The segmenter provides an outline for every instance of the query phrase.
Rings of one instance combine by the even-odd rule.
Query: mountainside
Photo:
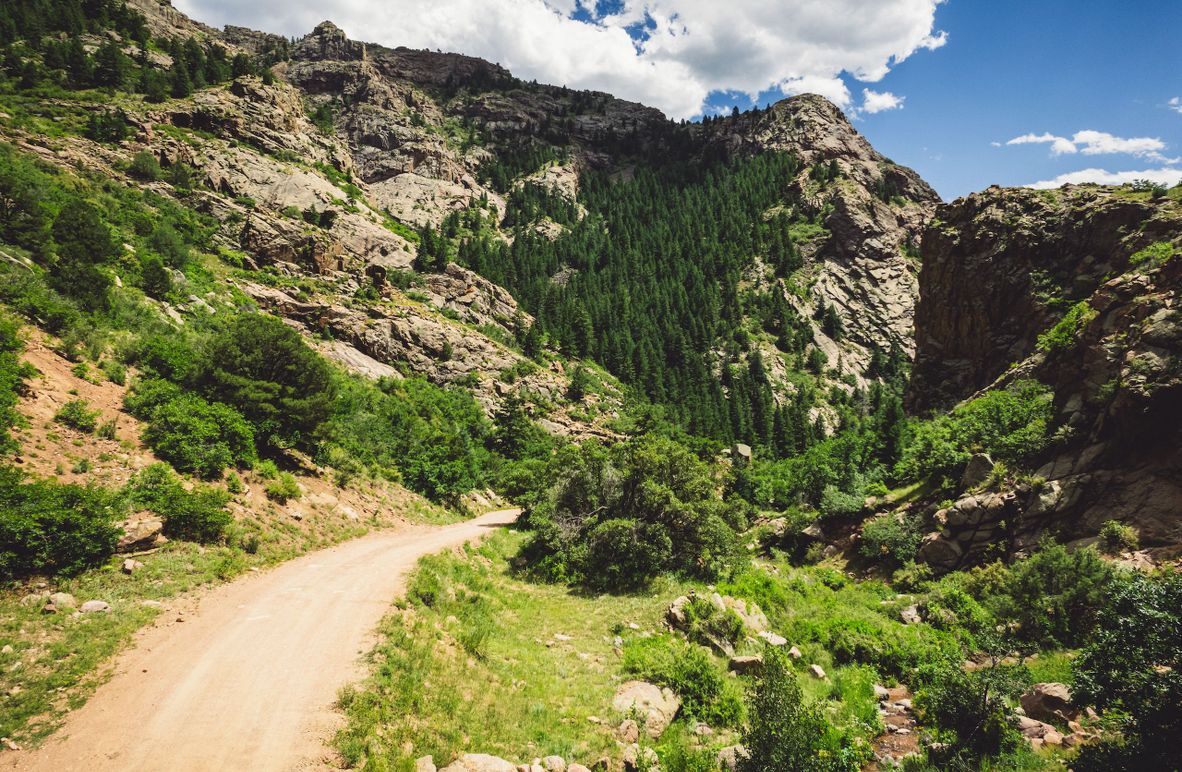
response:
[[[937,517],[947,521],[946,531],[920,553],[945,569],[980,555],[997,542],[1012,550],[1029,550],[1048,532],[1067,540],[1094,536],[1106,520],[1117,520],[1138,528],[1145,546],[1164,547],[1182,544],[1182,524],[1176,515],[1182,498],[1182,435],[1178,434],[1182,412],[1182,318],[1182,209],[1177,196],[1080,185],[1053,191],[991,189],[940,207],[924,236],[921,300],[916,317],[917,355],[907,399],[914,408],[945,407],[986,388],[998,389],[1022,380],[1036,380],[1052,389],[1056,438],[1034,471],[1039,481],[998,496],[970,496]]]
[[[167,163],[179,161],[196,166],[215,195],[206,205],[225,224],[224,235],[259,264],[296,263],[306,272],[346,282],[313,305],[327,307],[370,284],[389,295],[387,276],[418,267],[429,303],[471,325],[524,341],[536,315],[544,341],[568,355],[592,357],[649,399],[666,404],[692,431],[771,447],[774,413],[796,398],[809,430],[833,431],[838,422],[828,390],[864,387],[875,351],[911,356],[918,235],[938,197],[916,174],[877,155],[834,106],[816,96],[793,97],[769,109],[691,126],[669,123],[657,111],[600,94],[522,83],[497,66],[470,57],[359,44],[327,22],[293,45],[264,34],[230,27],[221,38],[256,55],[284,55],[274,72],[296,88],[242,79],[143,120],[193,131],[182,139],[147,132],[143,143]],[[439,383],[466,379],[489,407],[505,392],[496,376],[518,360],[471,329],[449,337],[446,324],[414,311],[402,331],[381,325],[364,335],[338,311],[328,326],[335,338],[380,361],[402,361]],[[665,233],[659,226],[667,211],[629,212],[654,227],[679,264],[636,264],[629,245],[636,222],[621,219],[621,187],[651,171],[636,190],[688,185],[699,192],[674,208],[718,207],[710,247],[720,238],[740,239],[725,256],[669,240],[692,225],[671,220]],[[709,171],[783,154],[794,161],[760,193],[717,187]],[[445,257],[417,261],[419,234],[390,223],[437,230]],[[273,216],[289,208],[334,212],[330,229]],[[550,401],[561,393],[563,379],[544,373],[523,382]],[[802,395],[790,374],[803,372],[811,356],[820,397]],[[592,212],[583,190],[610,179],[617,189]],[[269,309],[295,309],[281,297],[247,289]],[[501,283],[526,306],[464,270],[463,265]],[[550,415],[550,422],[581,434],[568,417]],[[302,307],[296,315],[303,322],[322,312]],[[635,293],[622,300],[620,280],[629,280]],[[445,339],[453,356],[439,363]],[[750,334],[732,343],[738,325]],[[249,211],[229,198],[255,202]],[[319,132],[306,117],[321,115]],[[733,366],[738,385],[723,373]]]

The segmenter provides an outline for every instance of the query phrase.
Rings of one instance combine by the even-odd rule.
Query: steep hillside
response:
[[[327,21],[297,43],[275,69],[332,128],[332,151],[250,137],[263,147],[330,164],[349,179],[376,213],[440,235],[429,249],[359,233],[346,217],[331,227],[333,244],[311,247],[313,270],[350,272],[383,282],[385,275],[415,266],[430,286],[445,265],[454,285],[473,284],[450,259],[504,285],[539,320],[534,339],[527,340],[532,320],[504,296],[472,306],[469,285],[432,297],[474,324],[498,326],[532,349],[547,344],[569,356],[590,356],[649,399],[667,405],[689,429],[724,440],[739,439],[774,449],[772,414],[795,400],[806,424],[830,432],[839,421],[829,390],[864,386],[876,352],[910,355],[918,234],[937,198],[916,175],[877,155],[837,109],[817,96],[796,97],[769,109],[698,125],[675,125],[653,110],[604,95],[520,82],[501,68],[470,57],[357,43]],[[241,103],[223,105],[222,112],[249,117],[240,123],[216,121],[200,103],[192,116],[171,116],[173,124],[224,133],[237,124],[278,137],[296,130],[298,113],[252,87],[234,86]],[[793,157],[792,168],[775,171],[763,193],[716,187],[712,171],[763,168],[776,156]],[[303,191],[303,199],[283,199],[215,172],[211,186],[249,195],[274,207],[332,207],[340,192],[310,199],[306,184],[285,184]],[[683,217],[697,209],[707,244],[733,240],[732,252],[720,256],[674,240],[697,230],[693,222],[671,219],[665,205]],[[388,359],[414,351],[396,335],[373,341],[336,329],[368,355]],[[229,28],[224,40],[261,55],[279,45],[270,35]],[[646,212],[623,202],[659,190],[688,188],[690,199],[659,201]],[[248,252],[298,253],[269,234],[250,234]],[[428,357],[404,356],[438,382],[454,377]],[[818,376],[817,397],[800,395],[800,380],[809,363]],[[465,376],[474,370],[464,352],[453,369]],[[622,280],[632,285],[630,297],[614,291]],[[637,235],[635,217],[655,228]],[[750,334],[732,343],[737,325]],[[664,250],[677,264],[661,264]]]
[[[908,398],[913,407],[946,406],[986,388],[1001,389],[1023,380],[1035,380],[1051,388],[1054,437],[1032,468],[1036,479],[1002,494],[969,496],[935,516],[948,527],[921,550],[921,556],[945,569],[978,558],[998,542],[1011,552],[1029,550],[1048,532],[1068,540],[1094,536],[1106,521],[1115,520],[1137,528],[1144,546],[1176,549],[1182,538],[1177,512],[1182,500],[1179,419],[1182,415],[1182,307],[1182,206],[1176,192],[1081,186],[1049,191],[991,189],[942,207],[924,237],[921,300],[916,319],[917,356]]]

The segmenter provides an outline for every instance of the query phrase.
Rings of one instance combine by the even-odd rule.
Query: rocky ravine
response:
[[[944,529],[930,536],[920,556],[944,571],[980,558],[988,546],[1000,543],[1011,552],[1028,551],[1044,533],[1070,540],[1092,538],[1106,520],[1119,520],[1137,527],[1143,545],[1166,555],[1182,544],[1182,530],[1177,517],[1182,501],[1182,207],[1177,200],[1118,189],[1083,186],[1050,191],[990,189],[940,208],[925,236],[920,305],[916,319],[918,349],[910,396],[912,407],[946,406],[987,387],[1001,387],[1020,379],[1035,379],[1053,388],[1058,433],[1033,482],[1003,492],[968,495],[934,516]],[[1056,323],[1066,305],[1086,301],[1088,309],[1070,346],[1040,351],[1038,336]]]

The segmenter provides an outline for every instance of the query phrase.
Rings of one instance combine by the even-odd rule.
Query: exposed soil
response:
[[[406,576],[421,556],[461,545],[515,519],[520,510],[504,510],[447,527],[409,527],[401,531],[377,533],[290,561],[276,568],[214,589],[183,614],[173,609],[161,615],[157,624],[141,633],[135,646],[119,658],[115,675],[38,750],[5,754],[0,764],[9,768],[55,772],[63,770],[283,770],[334,767],[334,756],[325,746],[341,717],[333,708],[339,688],[363,675],[359,657],[372,647],[375,627],[405,585]]]

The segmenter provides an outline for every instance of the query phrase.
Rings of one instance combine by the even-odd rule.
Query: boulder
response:
[[[572,763],[567,766],[567,772],[591,772],[591,770],[585,766],[581,764],[576,763]]]
[[[72,609],[77,607],[78,603],[76,599],[72,594],[61,592],[57,592],[49,595],[48,602],[60,610],[65,609]]]
[[[541,760],[541,767],[548,772],[565,772],[567,768],[567,764],[562,757],[552,755],[546,757]]]
[[[787,645],[787,639],[771,631],[762,631],[757,636],[770,645],[780,647]]]
[[[414,772],[438,772],[432,756],[424,756],[417,759],[415,762]]]
[[[825,672],[821,666],[815,663],[810,665],[808,669],[810,674],[815,678],[819,680],[823,680],[827,677]]]
[[[517,772],[517,766],[503,759],[486,754],[465,754],[442,769],[438,772]]]
[[[970,489],[986,481],[992,472],[994,461],[988,454],[980,453],[972,455],[966,464],[962,476],[961,485],[962,489]]]
[[[117,540],[116,552],[123,553],[149,549],[156,545],[162,535],[164,524],[162,519],[150,513],[139,513],[120,524],[124,534]]]
[[[745,748],[741,745],[732,745],[720,749],[716,758],[716,762],[719,768],[728,772],[733,772],[737,769],[740,759],[747,759],[749,756]]]
[[[797,646],[793,645],[788,651],[788,656],[794,660],[798,660],[802,658],[802,653]]]
[[[108,613],[111,611],[111,607],[107,602],[99,600],[92,600],[84,602],[79,610],[83,613]]]
[[[913,604],[905,608],[900,611],[900,619],[907,625],[918,624],[921,620],[917,605]]]
[[[1034,684],[1019,700],[1026,715],[1032,718],[1045,721],[1058,720],[1066,721],[1072,719],[1079,713],[1073,704],[1070,688],[1066,684],[1050,682]]]
[[[681,704],[680,699],[668,688],[663,689],[653,684],[641,681],[629,681],[620,686],[613,699],[613,708],[620,713],[628,714],[635,711],[644,719],[644,728],[648,735],[655,739],[660,737],[674,719]]]
[[[639,772],[639,770],[652,771],[658,770],[659,759],[654,749],[649,747],[642,748],[637,744],[632,744],[624,748],[622,760],[625,770]]]
[[[756,655],[750,655],[748,656],[735,656],[730,658],[728,665],[729,670],[741,675],[760,673],[764,665],[762,656]]]
[[[616,731],[617,740],[626,744],[639,742],[639,727],[635,721],[631,719],[625,719],[619,726]]]
[[[123,561],[121,569],[124,574],[130,575],[143,567],[143,563],[134,559],[128,558]]]

